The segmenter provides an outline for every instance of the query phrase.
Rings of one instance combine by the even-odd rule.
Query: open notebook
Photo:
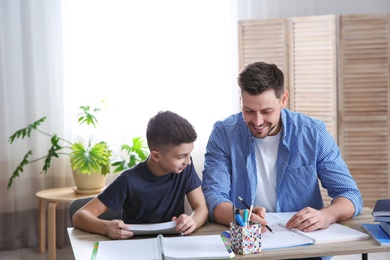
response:
[[[187,236],[165,237],[161,234],[154,238],[136,239],[131,238],[126,240],[118,240],[100,241],[97,247],[96,255],[93,254],[91,259],[101,260],[112,259],[119,260],[123,259],[152,260],[158,260],[163,259],[167,260],[174,259],[223,259],[232,258],[236,255],[230,250],[228,250],[220,235]]]
[[[266,249],[286,247],[301,245],[329,243],[339,242],[368,239],[368,234],[359,231],[337,223],[331,224],[327,229],[312,231],[314,232],[304,232],[294,229],[289,229],[285,228],[285,224],[296,212],[289,212],[287,213],[266,213],[266,218],[271,228],[274,232],[274,234],[267,232],[262,234],[262,249]]]
[[[274,233],[268,232],[262,233],[261,242],[261,249],[264,250],[282,248],[315,244],[331,243],[338,242],[360,240],[368,239],[369,235],[359,231],[337,223],[330,225],[327,229],[310,232],[304,232],[294,229],[289,229],[285,227],[285,223],[297,212],[286,212],[282,213],[266,213],[266,218],[268,222],[268,226],[272,229]],[[229,238],[229,231],[226,231],[221,233]]]

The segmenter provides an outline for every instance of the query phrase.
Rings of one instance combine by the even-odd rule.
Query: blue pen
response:
[[[237,223],[241,226],[245,226],[245,225],[242,218],[240,214],[236,214],[236,219]]]

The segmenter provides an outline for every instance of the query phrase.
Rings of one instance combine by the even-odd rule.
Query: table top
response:
[[[43,199],[50,201],[57,202],[71,202],[78,198],[93,197],[97,195],[99,193],[93,194],[76,194],[75,189],[76,191],[76,187],[72,187],[66,187],[54,188],[42,190],[37,192],[36,195],[38,198]]]
[[[380,252],[390,252],[390,246],[380,246],[371,237],[366,240],[344,242],[342,243],[316,244],[302,247],[302,246],[278,249],[264,250],[260,253],[256,254],[243,256],[236,254],[235,259],[247,258],[254,259],[277,259],[300,258],[313,257],[331,255],[343,255],[369,253]],[[68,232],[74,253],[75,259],[90,259],[94,243],[94,242],[99,241],[109,240],[109,238],[105,236],[85,232],[76,228],[68,228]],[[373,223],[373,218],[371,214],[372,209],[368,208],[364,208],[360,215],[340,223],[360,231],[364,232],[360,225],[363,223]],[[198,235],[221,234],[221,232],[228,229],[228,227],[217,223],[209,222],[190,235]]]

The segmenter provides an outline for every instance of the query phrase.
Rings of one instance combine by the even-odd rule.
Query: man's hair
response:
[[[240,72],[238,78],[238,84],[241,90],[241,95],[243,92],[247,92],[251,95],[257,95],[262,93],[268,90],[274,90],[275,95],[279,100],[284,92],[284,76],[282,71],[274,64],[270,64],[263,62],[255,62],[244,67]]]
[[[150,150],[154,150],[158,149],[161,150],[166,151],[172,146],[178,146],[184,143],[191,143],[195,141],[197,137],[196,132],[194,128],[186,119],[175,113],[170,111],[160,111],[153,117],[149,121],[146,132],[147,142]]]

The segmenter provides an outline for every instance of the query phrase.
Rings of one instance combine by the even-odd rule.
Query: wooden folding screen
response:
[[[299,17],[284,19],[239,21],[239,54],[240,68],[249,63],[260,60],[275,63],[283,70],[290,95],[289,108],[309,115],[325,122],[328,130],[338,142],[343,156],[362,193],[365,206],[371,207],[378,198],[390,197],[389,146],[389,97],[390,43],[389,14],[372,14],[368,15],[346,15],[338,16],[332,15],[312,17]],[[325,204],[329,204],[330,200],[322,189]]]
[[[290,45],[289,58],[290,56],[290,106],[291,109],[319,119],[325,122],[328,130],[336,140],[337,138],[337,101],[336,48],[336,35],[335,16],[300,17],[289,19]]]
[[[325,122],[327,129],[337,141],[337,100],[336,47],[336,18],[333,14],[329,16],[298,17],[289,19],[290,45],[289,55],[290,59],[290,107],[291,109],[321,120]],[[329,205],[331,200],[325,189],[321,189],[323,200],[325,205]]]
[[[362,193],[365,206],[373,207],[377,199],[384,198],[389,198],[390,177],[389,166],[389,115],[390,111],[389,102],[390,95],[389,91],[390,85],[389,75],[390,65],[390,16],[386,14],[372,14],[368,15],[340,15],[339,26],[340,30],[339,41],[339,82],[338,86],[339,98],[339,144],[345,159]]]
[[[285,78],[285,88],[289,90],[289,75],[288,58],[289,60],[288,51],[288,24],[286,19],[272,19],[268,20],[239,21],[238,29],[239,31],[238,37],[239,41],[239,68],[241,69],[246,65],[258,61],[262,61],[275,64],[283,71]]]

